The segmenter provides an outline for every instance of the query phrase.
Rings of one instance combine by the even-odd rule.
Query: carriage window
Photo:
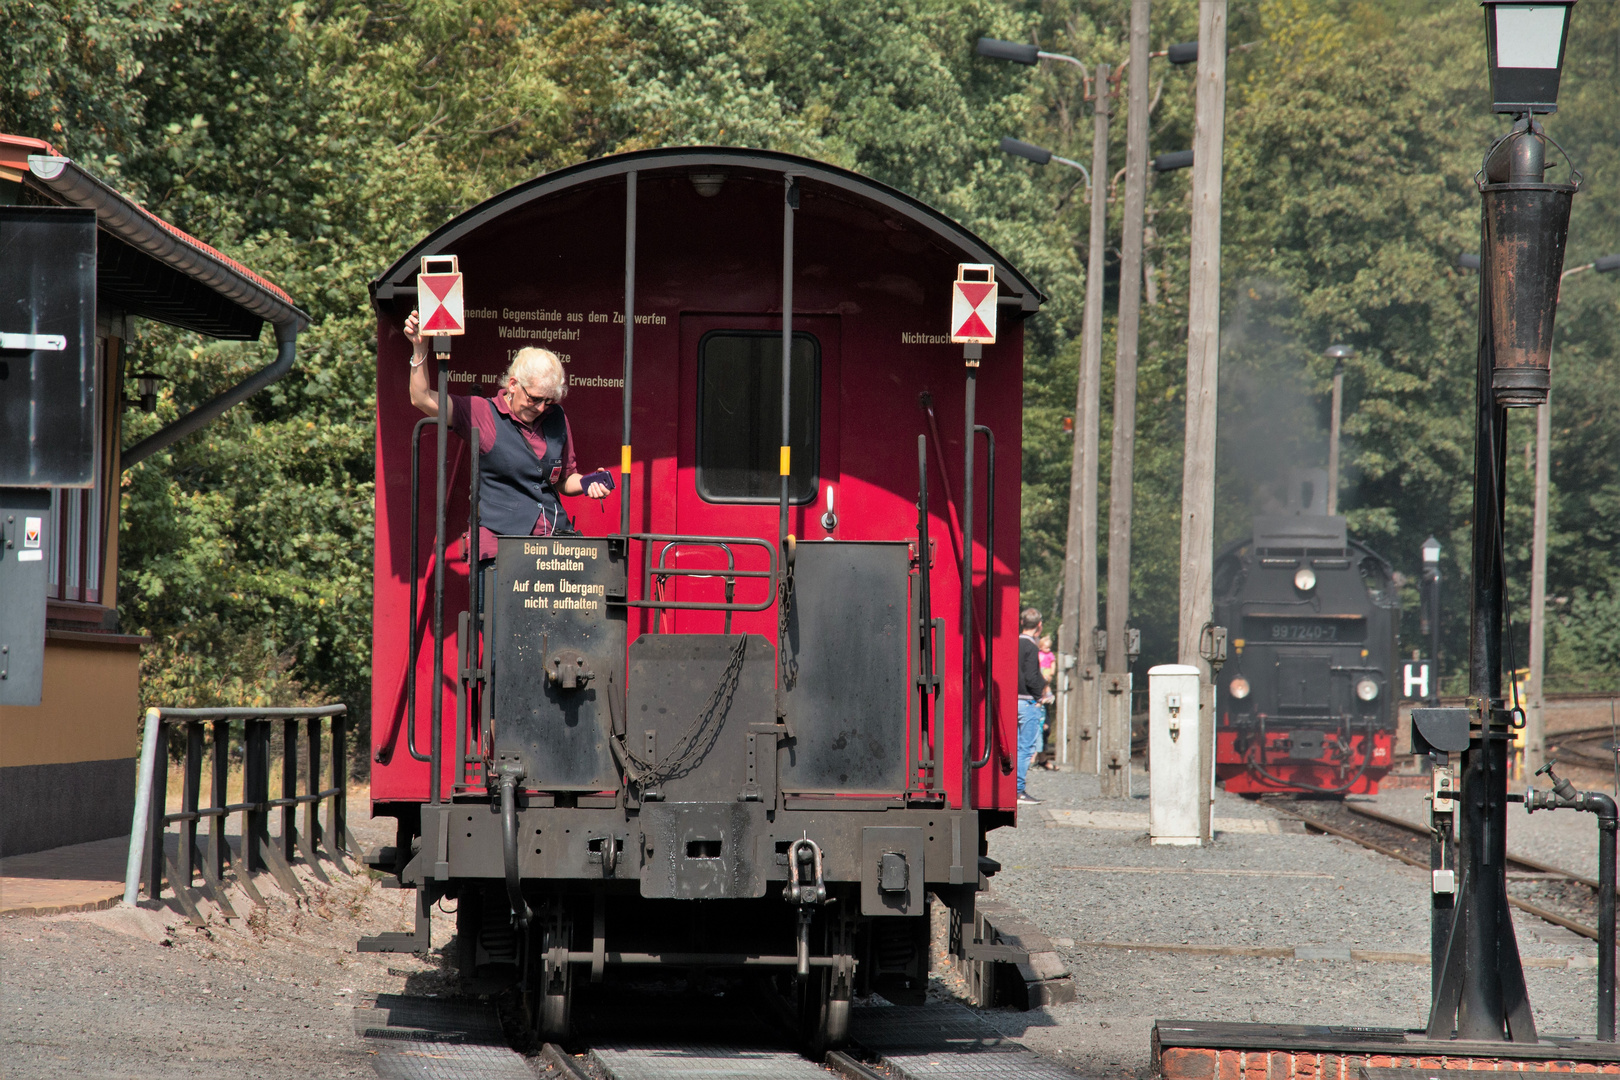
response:
[[[718,331],[707,334],[700,343],[698,363],[697,486],[702,498],[716,502],[776,502],[780,493],[779,453],[781,429],[781,335],[777,332]],[[819,342],[809,333],[795,333],[792,354],[790,417],[791,473],[788,498],[796,504],[811,503],[816,498],[819,454]]]

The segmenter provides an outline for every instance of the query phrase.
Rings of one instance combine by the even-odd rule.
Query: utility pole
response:
[[[1328,483],[1325,502],[1327,515],[1338,515],[1338,506],[1344,365],[1345,359],[1354,353],[1353,347],[1345,345],[1332,345],[1324,354],[1335,361],[1332,384],[1328,462]]]
[[[1091,168],[1038,146],[1009,137],[1001,139],[1001,150],[1044,166],[1054,160],[1084,173],[1091,203],[1088,270],[1081,357],[1077,373],[1075,420],[1078,426],[1072,450],[1068,516],[1058,648],[1058,708],[1057,761],[1065,771],[1096,772],[1098,757],[1099,676],[1096,652],[1098,471],[1102,323],[1109,106],[1109,67],[1104,63],[1096,66],[1093,155]],[[1042,50],[1037,46],[981,37],[975,46],[978,56],[1033,66],[1043,60],[1064,61],[1087,73],[1086,64],[1077,57]]]
[[[1077,380],[1076,427],[1070,481],[1070,507],[1065,560],[1063,622],[1060,633],[1066,640],[1061,654],[1073,657],[1065,703],[1068,711],[1063,727],[1068,738],[1063,758],[1070,767],[1086,772],[1096,771],[1098,758],[1099,676],[1095,644],[1097,597],[1097,536],[1100,424],[1100,374],[1104,289],[1104,254],[1106,238],[1106,191],[1109,112],[1109,65],[1097,64],[1094,79],[1094,132],[1092,161],[1089,254],[1081,356]]]
[[[1191,217],[1189,325],[1182,513],[1178,663],[1200,667],[1205,685],[1212,691],[1210,666],[1202,660],[1200,646],[1204,628],[1212,618],[1213,525],[1220,311],[1221,202],[1227,19],[1227,0],[1205,0],[1200,4]],[[1213,722],[1202,726],[1213,733]]]
[[[1106,609],[1107,646],[1102,679],[1101,743],[1105,760],[1114,765],[1122,756],[1124,768],[1107,768],[1102,778],[1102,794],[1107,797],[1128,797],[1131,730],[1131,687],[1126,624],[1129,616],[1135,422],[1147,156],[1149,24],[1151,0],[1132,0],[1128,47],[1127,132],[1122,228],[1122,241],[1111,452],[1109,546]]]
[[[1550,387],[1548,400],[1537,408],[1537,432],[1535,458],[1530,635],[1526,697],[1525,767],[1532,772],[1545,763],[1545,633],[1548,508],[1550,485]],[[1620,271],[1620,252],[1600,257],[1591,262],[1563,270],[1560,275],[1560,285],[1571,276],[1589,270],[1605,273]],[[1549,345],[1549,366],[1552,349]]]

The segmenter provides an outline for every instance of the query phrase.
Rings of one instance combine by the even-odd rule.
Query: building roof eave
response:
[[[310,316],[295,305],[286,292],[239,263],[160,218],[77,166],[70,158],[54,154],[28,154],[27,161],[30,180],[66,203],[96,211],[99,227],[138,250],[203,285],[221,297],[283,331],[299,332],[309,324]]]

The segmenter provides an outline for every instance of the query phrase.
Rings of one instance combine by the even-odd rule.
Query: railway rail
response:
[[[1430,828],[1354,804],[1308,801],[1309,812],[1296,808],[1299,804],[1287,797],[1268,797],[1263,801],[1275,811],[1302,822],[1309,829],[1341,838],[1426,871],[1430,869],[1429,852]],[[1594,941],[1597,941],[1598,882],[1588,877],[1524,856],[1508,855],[1509,903],[1514,907]]]
[[[1611,770],[1620,766],[1617,762],[1617,748],[1620,744],[1615,721],[1611,718],[1611,723],[1549,733],[1546,737],[1549,757],[1555,753],[1560,761],[1596,769]]]
[[[863,1006],[856,1010],[853,1041],[845,1049],[828,1051],[818,1060],[801,1051],[788,1002],[761,991],[758,980],[715,980],[688,985],[641,987],[631,1007],[590,996],[579,1017],[578,1043],[539,1042],[516,1000],[490,1001],[398,995],[363,995],[354,1008],[354,1028],[372,1050],[377,1075],[388,1080],[509,1080],[660,1080],[677,1075],[687,1080],[979,1080],[1016,1075],[1023,1080],[1074,1080],[1075,1073],[1009,1040],[974,1012],[953,1003],[937,1002],[915,1007]]]

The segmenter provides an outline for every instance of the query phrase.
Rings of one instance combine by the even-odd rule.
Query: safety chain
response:
[[[698,748],[701,736],[717,712],[725,713],[739,683],[748,640],[747,635],[742,633],[715,690],[695,720],[676,742],[673,749],[657,761],[649,763],[631,751],[627,745],[623,746],[625,756],[642,771],[639,782],[643,790],[687,774],[681,767]],[[721,726],[715,725],[704,748],[705,754],[718,737]]]
[[[792,561],[786,561],[782,580],[779,591],[779,612],[778,645],[782,668],[782,680],[784,687],[796,681],[798,668],[796,654],[790,654],[788,647],[788,631],[794,591],[794,569]]]

